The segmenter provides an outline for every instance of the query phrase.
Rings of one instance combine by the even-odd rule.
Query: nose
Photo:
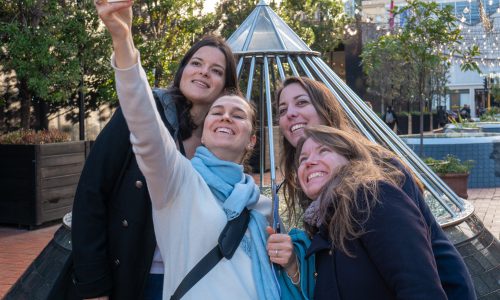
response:
[[[231,116],[230,116],[229,112],[224,112],[221,116],[221,121],[231,122],[232,120]]]
[[[317,159],[315,155],[316,154],[313,154],[309,156],[304,162],[306,168],[309,168],[313,166],[317,165]]]
[[[205,77],[208,77],[209,72],[209,68],[206,66],[202,67],[200,69],[200,74]]]
[[[286,113],[286,115],[288,119],[292,119],[296,117],[297,117],[298,114],[296,109],[293,107],[288,107]]]

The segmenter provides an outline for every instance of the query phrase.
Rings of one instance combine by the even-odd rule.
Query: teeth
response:
[[[314,178],[318,177],[322,177],[326,175],[326,173],[324,172],[316,172],[312,173],[307,177],[308,181]]]
[[[194,83],[198,85],[200,85],[207,88],[209,87],[208,84],[205,83],[201,81],[195,80],[193,80],[193,84]]]
[[[223,127],[220,127],[216,129],[216,132],[220,132],[228,134],[232,134],[231,135],[235,133],[231,130],[231,129]]]
[[[293,132],[297,130],[305,127],[307,125],[303,123],[299,124],[296,124],[292,126],[290,130],[292,131],[290,132]]]

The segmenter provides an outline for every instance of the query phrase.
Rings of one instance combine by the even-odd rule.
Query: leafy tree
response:
[[[104,103],[114,104],[116,100],[114,85],[114,78],[109,62],[112,49],[110,39],[97,16],[92,1],[82,0],[73,1],[65,0],[34,0],[20,1],[0,0],[0,38],[3,44],[2,63],[4,70],[16,70],[21,106],[21,127],[45,127],[47,122],[47,114],[61,109],[78,107],[79,100],[78,93],[83,92],[86,112],[96,109]],[[143,64],[153,84],[165,86],[169,83],[179,60],[195,39],[211,30],[207,25],[213,19],[214,15],[201,16],[202,0],[186,0],[179,1],[169,0],[141,0],[134,4],[135,16],[133,27],[135,33],[136,45],[141,52]],[[71,110],[66,116],[74,122],[78,119],[78,114]],[[34,108],[34,120],[30,120],[31,108]]]
[[[400,65],[412,80],[404,82],[411,94],[405,97],[413,96],[420,105],[420,110],[424,111],[425,102],[429,101],[427,107],[431,107],[431,100],[437,95],[442,95],[450,64],[450,58],[454,56],[461,56],[464,62],[461,66],[462,71],[471,70],[479,71],[477,64],[473,61],[473,57],[479,54],[477,46],[473,46],[467,49],[462,49],[459,42],[463,39],[454,14],[450,6],[440,8],[436,2],[424,2],[420,0],[409,0],[407,5],[394,9],[394,16],[404,15],[406,20],[404,25],[388,35],[381,36],[376,40],[367,44],[364,49],[363,58],[364,69],[368,76],[373,77],[382,74],[386,77],[388,73],[379,73],[381,64],[390,64],[394,61],[401,61]],[[423,117],[421,113],[421,132],[423,129]],[[385,53],[384,61],[379,57]],[[382,52],[377,54],[372,53],[377,51]],[[400,72],[396,68],[395,72]]]
[[[350,31],[353,35],[356,30],[349,27],[355,20],[346,14],[344,2],[340,0],[283,0],[280,5],[279,10],[279,14],[284,20],[313,50],[318,51],[324,54],[334,50],[346,36]]]
[[[88,8],[93,4],[86,1],[88,7],[80,7],[73,1],[38,0],[24,1],[12,1],[0,0],[0,4],[3,13],[0,22],[0,32],[3,45],[4,67],[9,70],[15,70],[18,83],[20,107],[20,127],[25,128],[32,126],[42,128],[47,126],[47,113],[72,103],[79,89],[83,77],[89,83],[98,83],[89,85],[91,91],[99,93],[102,82],[110,79],[109,71],[103,72],[102,64],[109,64],[101,59],[104,55],[102,49],[109,48],[104,36],[98,33],[98,24],[96,16],[89,13]],[[37,113],[32,120],[31,111],[32,105]],[[92,62],[84,66],[83,61]],[[82,26],[86,20],[87,27]]]
[[[134,8],[134,21],[133,25],[134,39],[136,46],[141,53],[142,63],[153,86],[165,86],[169,85],[173,78],[174,73],[181,59],[190,47],[198,38],[215,30],[214,23],[214,14],[202,15],[203,1],[199,0],[142,0],[135,3]]]

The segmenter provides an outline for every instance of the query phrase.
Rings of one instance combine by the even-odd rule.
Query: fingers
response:
[[[270,258],[271,262],[278,264],[284,267],[288,266],[294,257],[293,244],[289,235],[287,234],[272,234],[273,230],[269,227],[265,229],[270,235],[268,239],[267,248],[268,254]]]
[[[268,226],[266,228],[266,233],[267,231],[268,235],[271,235],[275,233],[274,229],[272,227]]]

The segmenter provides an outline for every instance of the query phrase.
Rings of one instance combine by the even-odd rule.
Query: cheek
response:
[[[301,167],[300,166],[297,170],[297,175],[299,182],[299,183],[302,188],[304,187],[303,176],[303,168]]]

